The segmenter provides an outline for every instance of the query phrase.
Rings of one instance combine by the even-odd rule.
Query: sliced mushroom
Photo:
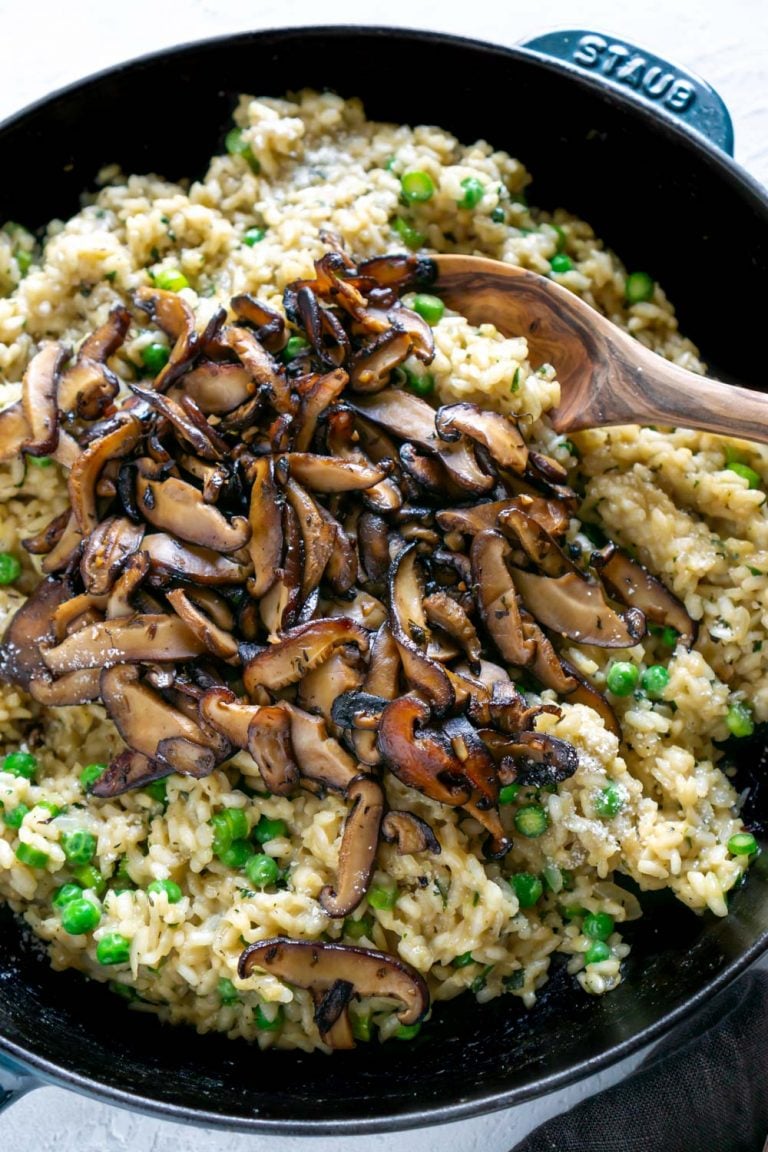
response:
[[[155,387],[159,390],[167,387],[176,376],[193,360],[199,349],[199,342],[195,330],[194,315],[182,297],[176,292],[168,291],[142,286],[135,293],[136,306],[144,311],[174,342],[168,362],[155,379]]]
[[[303,602],[318,585],[319,585],[331,556],[336,540],[336,533],[323,515],[313,498],[294,479],[289,479],[285,486],[286,496],[296,514],[302,536],[304,561],[300,593]]]
[[[387,705],[381,715],[377,737],[378,745],[387,766],[401,782],[440,802],[454,806],[465,804],[470,798],[472,789],[465,776],[460,762],[446,736],[441,731],[424,727],[431,716],[429,707],[415,695],[405,695]]]
[[[332,710],[335,702],[345,694],[359,689],[364,676],[364,666],[357,648],[353,646],[342,646],[334,651],[322,664],[304,676],[299,685],[297,696],[297,702],[304,710],[321,715],[329,722],[332,718]]]
[[[254,463],[250,478],[252,484],[250,502],[249,521],[252,530],[248,546],[254,572],[248,584],[249,593],[255,599],[261,598],[274,583],[282,554],[283,542],[280,507],[271,458],[263,457]]]
[[[525,637],[515,587],[506,562],[510,554],[509,545],[497,531],[481,531],[473,540],[471,551],[471,561],[480,609],[486,627],[503,658],[513,665],[524,666],[530,663],[535,654],[535,644]]]
[[[480,409],[477,405],[469,403],[459,403],[441,407],[434,418],[438,436],[447,441],[457,440],[461,434],[482,444],[499,467],[522,474],[527,466],[528,450],[515,422],[508,417],[493,411]]]
[[[281,314],[248,293],[232,296],[231,306],[236,316],[254,327],[259,340],[269,352],[276,352],[281,350],[285,342],[285,321]]]
[[[361,688],[366,694],[386,700],[394,700],[400,693],[400,674],[401,664],[400,651],[388,625],[384,623],[373,638],[367,672]],[[357,730],[352,731],[351,738],[358,759],[363,763],[374,766],[381,762],[381,755],[376,742],[376,730]]]
[[[244,749],[248,748],[248,732],[251,722],[258,713],[259,706],[241,701],[230,689],[223,687],[212,687],[202,694],[198,702],[199,714],[202,722],[213,728],[227,738],[230,743],[236,747]]]
[[[429,992],[423,979],[409,964],[387,953],[340,944],[277,937],[247,946],[240,958],[238,972],[241,979],[248,979],[255,968],[260,968],[294,986],[324,993],[340,980],[352,985],[356,997],[390,998],[400,1002],[398,1017],[401,1025],[408,1026],[420,1021],[429,1009]]]
[[[320,505],[316,505],[320,516],[333,533],[333,546],[324,573],[326,582],[335,593],[342,594],[349,592],[358,577],[358,559],[354,543],[341,524]]]
[[[20,455],[24,446],[29,440],[32,434],[30,427],[25,417],[21,401],[17,401],[0,411],[0,463],[17,459]]]
[[[198,607],[194,604],[183,589],[179,588],[167,592],[167,598],[177,614],[187,625],[190,630],[207,650],[230,665],[240,664],[239,647],[232,635],[216,624]]]
[[[258,768],[267,790],[273,794],[286,796],[294,792],[299,783],[300,773],[295,761],[291,739],[291,718],[286,708],[279,705],[258,708],[248,726],[247,739],[247,748]]]
[[[526,556],[547,576],[558,577],[577,570],[562,550],[555,539],[536,520],[514,506],[499,514],[499,528],[510,538],[521,547]]]
[[[69,521],[70,513],[68,509],[53,517],[51,521],[38,533],[21,541],[22,546],[31,555],[48,555],[61,539]]]
[[[412,338],[407,331],[397,331],[394,327],[377,336],[373,341],[362,348],[350,360],[350,387],[355,391],[361,393],[375,392],[388,384],[391,372],[406,359],[412,349]]]
[[[177,736],[173,736],[159,740],[157,747],[157,758],[159,762],[168,765],[172,771],[195,778],[202,778],[211,774],[216,766],[216,758],[212,750],[185,738]]]
[[[536,788],[559,783],[573,776],[578,767],[578,756],[574,747],[568,743],[551,735],[534,731],[524,731],[499,739],[497,734],[486,734],[481,731],[479,735],[493,750],[496,756],[501,756],[499,776],[504,785],[515,782]]]
[[[276,411],[282,413],[291,413],[296,410],[297,404],[286,378],[269,353],[251,332],[244,328],[236,326],[231,326],[224,329],[217,340],[221,347],[230,349],[238,358],[253,380],[265,393]]]
[[[29,682],[28,689],[33,698],[39,703],[48,707],[55,707],[79,705],[98,700],[100,696],[100,682],[101,668],[89,668],[68,673],[56,679],[39,675],[34,676]]]
[[[250,695],[255,688],[262,685],[273,691],[294,683],[325,660],[338,645],[351,643],[357,645],[362,653],[367,653],[369,641],[367,632],[357,624],[343,617],[312,621],[286,632],[278,642],[270,646],[248,661],[244,669],[243,678],[246,689]]]
[[[151,566],[150,581],[161,585],[174,577],[214,586],[244,583],[250,572],[250,568],[211,550],[182,543],[166,533],[157,533],[145,537],[142,543],[142,549],[149,557]]]
[[[87,539],[80,564],[80,573],[87,591],[93,596],[104,596],[108,594],[123,565],[140,547],[145,530],[124,517],[110,517],[100,523]]]
[[[563,635],[582,643],[611,648],[629,648],[638,643],[646,633],[645,617],[638,608],[629,608],[623,613],[616,612],[606,601],[601,586],[572,571],[555,579],[514,568],[512,575],[525,605],[540,623]]]
[[[316,430],[319,417],[339,399],[348,381],[347,371],[337,368],[327,374],[313,377],[310,386],[300,391],[300,402],[298,419],[299,427],[294,443],[295,452],[306,452],[310,446]]]
[[[98,798],[112,798],[134,789],[140,788],[156,780],[169,776],[173,770],[169,764],[158,760],[154,760],[129,748],[119,754],[89,789],[90,794]]]
[[[377,484],[385,478],[388,470],[384,466],[367,465],[325,456],[294,452],[285,458],[291,476],[313,492],[326,493],[339,493],[367,489]]]
[[[573,679],[575,686],[568,694],[568,702],[572,704],[579,703],[591,708],[599,714],[607,730],[620,739],[622,735],[618,719],[608,700],[571,665],[565,660],[560,661],[566,674]]]
[[[132,602],[132,597],[148,573],[150,563],[148,554],[143,551],[134,554],[128,559],[119,575],[112,586],[107,603],[106,612],[107,619],[114,619],[133,616],[136,610]]]
[[[610,594],[625,605],[639,610],[653,623],[674,628],[679,634],[682,643],[689,649],[695,642],[699,626],[689,615],[681,601],[670,592],[663,583],[651,574],[645,567],[616,548],[607,560],[599,565],[599,573]]]
[[[221,460],[227,455],[227,445],[208,423],[204,415],[189,396],[183,395],[178,402],[169,395],[165,395],[149,387],[133,382],[130,385],[131,390],[170,423],[183,444],[189,445],[193,452],[207,460]]]
[[[390,572],[390,630],[398,647],[405,675],[411,684],[425,694],[437,715],[444,715],[454,703],[454,693],[450,680],[441,666],[426,655],[427,623],[423,605],[424,592],[419,573],[417,546],[413,543],[402,549],[392,564]]]
[[[286,704],[291,720],[291,741],[295,758],[303,778],[325,788],[344,793],[351,782],[359,772],[359,767],[338,741],[328,734],[325,722],[322,717],[314,716],[293,705]]]
[[[144,518],[155,527],[193,545],[226,554],[235,552],[247,545],[251,531],[248,521],[239,515],[229,519],[215,507],[205,502],[202,493],[192,485],[174,477],[162,481],[146,478],[139,470],[137,477],[137,503]]]
[[[42,648],[43,659],[47,668],[57,675],[90,667],[112,668],[117,665],[138,663],[144,661],[189,660],[204,652],[204,646],[179,617],[147,614],[95,623],[83,630],[70,636],[57,646]]]
[[[57,396],[61,369],[69,354],[68,350],[56,341],[44,345],[29,363],[23,378],[22,405],[24,418],[30,434],[22,449],[28,454],[36,457],[50,455],[56,448],[58,442],[59,424]]]
[[[392,810],[384,817],[381,827],[381,835],[386,842],[396,844],[398,855],[414,855],[424,851],[438,856],[441,852],[441,846],[429,824],[411,812]]]
[[[45,674],[46,667],[41,654],[41,646],[53,639],[53,618],[56,610],[72,596],[72,588],[68,581],[51,577],[37,585],[33,593],[13,615],[5,631],[0,652],[0,675],[3,680],[28,688],[31,678]]]
[[[320,893],[319,902],[330,917],[339,918],[349,915],[359,904],[366,894],[375,863],[380,827],[384,810],[384,795],[380,783],[371,776],[359,775],[349,785],[345,794],[350,806],[345,822],[339,856],[337,883],[335,890],[327,885]]]
[[[106,364],[107,358],[115,353],[124,341],[130,324],[130,312],[119,304],[110,313],[106,323],[85,339],[79,349],[75,363],[62,375],[58,390],[58,406],[62,412],[75,414],[83,420],[96,420],[103,416],[119,392],[120,382]]]
[[[254,397],[256,389],[252,378],[242,365],[209,361],[200,364],[184,375],[168,393],[174,400],[180,401],[182,395],[186,395],[192,399],[203,413],[220,416],[225,415],[245,404]]]
[[[141,423],[136,417],[120,413],[114,427],[104,435],[95,439],[85,448],[72,465],[69,475],[68,486],[70,500],[78,528],[86,535],[93,531],[98,525],[96,484],[102,471],[108,461],[123,458],[135,448],[142,433]]]
[[[475,664],[481,659],[481,644],[474,625],[461,605],[446,592],[440,591],[431,594],[424,599],[423,604],[428,621],[459,641],[469,661]]]
[[[498,810],[499,780],[494,762],[477,732],[465,717],[459,716],[445,721],[444,732],[461,766],[464,777],[471,787],[471,794],[461,805],[491,834],[484,848],[484,854],[491,859],[502,858],[512,846],[502,827]]]
[[[346,980],[336,980],[326,992],[314,991],[313,998],[315,1005],[314,1019],[322,1040],[333,1050],[349,1050],[355,1048],[355,1040],[347,1009],[348,1004],[354,992],[354,986]]]

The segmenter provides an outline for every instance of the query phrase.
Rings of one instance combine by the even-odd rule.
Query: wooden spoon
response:
[[[434,258],[439,272],[434,290],[450,308],[462,314],[473,324],[492,323],[506,336],[524,336],[528,342],[530,360],[535,364],[552,363],[561,387],[561,404],[548,414],[557,433],[620,424],[659,424],[691,428],[768,443],[768,395],[697,375],[670,362],[645,347],[563,287],[536,273],[491,259],[460,255],[439,255]]]

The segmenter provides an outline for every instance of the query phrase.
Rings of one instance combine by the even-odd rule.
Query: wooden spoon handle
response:
[[[551,415],[553,427],[560,432],[631,423],[671,425],[739,437],[768,444],[768,395],[698,375],[664,359],[601,318],[601,326],[606,325],[612,330],[605,332],[605,371],[595,371],[589,392],[564,391],[560,406]]]

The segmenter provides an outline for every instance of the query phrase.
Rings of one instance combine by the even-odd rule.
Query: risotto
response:
[[[482,1001],[511,994],[532,1008],[556,952],[586,994],[609,993],[622,979],[623,923],[640,915],[638,900],[615,876],[629,877],[640,889],[669,888],[689,909],[721,917],[757,846],[739,817],[739,799],[722,767],[721,743],[768,719],[766,448],[700,433],[629,427],[557,436],[546,419],[560,397],[555,369],[529,361],[526,340],[467,322],[429,298],[418,305],[431,326],[435,349],[427,384],[442,404],[465,402],[518,419],[528,445],[562,465],[581,502],[563,535],[573,556],[590,555],[599,530],[664,582],[699,628],[691,649],[671,627],[652,627],[641,640],[620,651],[559,639],[559,656],[611,703],[622,737],[589,702],[573,703],[512,670],[531,707],[558,703],[536,716],[536,730],[575,748],[577,771],[551,788],[505,787],[498,810],[513,847],[497,860],[483,855],[486,828],[470,814],[416,792],[391,773],[384,778],[387,805],[412,812],[434,830],[440,852],[399,852],[395,843],[380,843],[368,895],[348,917],[330,916],[320,895],[336,882],[347,804],[334,791],[266,792],[252,757],[243,749],[201,779],[177,773],[122,795],[99,799],[89,789],[124,744],[98,704],[46,709],[10,683],[0,689],[0,894],[46,946],[52,964],[107,982],[134,1007],[164,1019],[284,1048],[323,1049],[312,993],[262,967],[237,968],[244,948],[275,937],[387,951],[425,979],[432,1003],[467,993]],[[280,312],[286,286],[312,275],[331,234],[359,261],[393,251],[462,252],[489,256],[552,277],[661,355],[693,371],[705,370],[660,287],[642,272],[629,273],[585,223],[560,210],[551,215],[527,205],[525,167],[483,141],[465,147],[444,130],[369,122],[358,101],[306,92],[287,100],[242,98],[223,155],[214,156],[204,180],[186,186],[107,169],[100,189],[71,220],[51,222],[41,245],[20,225],[6,224],[0,236],[0,408],[19,400],[23,373],[43,340],[61,340],[76,349],[120,305],[151,286],[176,292],[192,311],[198,333],[238,294],[248,293]],[[20,544],[68,509],[66,474],[49,459],[24,457],[0,470],[0,621],[8,621],[40,581],[40,561]],[[167,336],[135,318],[108,366],[126,386],[167,361]],[[387,998],[369,996],[349,1002],[353,1035],[362,1040],[412,1037]],[[222,811],[242,839],[259,842],[263,884],[220,849]],[[423,364],[408,360],[403,375],[407,387],[426,388]],[[64,911],[73,897],[94,910],[78,922]],[[521,818],[524,809],[542,814],[536,827]]]

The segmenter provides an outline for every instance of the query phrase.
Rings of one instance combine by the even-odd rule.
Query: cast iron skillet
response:
[[[200,175],[222,137],[236,92],[283,94],[286,89],[334,84],[343,95],[364,97],[369,116],[399,122],[439,123],[468,142],[481,136],[521,158],[536,176],[531,201],[550,208],[560,204],[585,217],[628,262],[658,278],[678,307],[682,329],[698,341],[715,371],[756,387],[759,369],[751,334],[761,331],[768,258],[768,198],[725,154],[732,141],[729,118],[718,97],[698,80],[631,47],[594,34],[557,33],[512,50],[435,34],[384,29],[316,28],[262,32],[196,44],[124,65],[56,94],[0,127],[3,170],[14,175],[0,184],[0,219],[17,219],[32,227],[72,213],[101,165],[118,160],[126,172],[157,171],[171,178]],[[539,1096],[622,1058],[700,1006],[768,947],[768,855],[753,865],[748,883],[733,896],[729,918],[696,917],[672,898],[643,898],[649,914],[632,930],[636,940],[622,987],[603,999],[590,999],[557,967],[536,1011],[525,1013],[511,996],[482,1007],[466,997],[438,1009],[417,1040],[322,1057],[283,1053],[263,1055],[243,1043],[160,1026],[153,1018],[132,1012],[103,988],[71,973],[54,974],[7,913],[0,915],[0,1057],[8,1062],[5,1099],[45,1079],[112,1102],[183,1121],[284,1134],[361,1133],[453,1120]],[[746,771],[759,766],[766,741],[763,733],[741,750]],[[163,115],[158,115],[155,94],[163,90]]]

